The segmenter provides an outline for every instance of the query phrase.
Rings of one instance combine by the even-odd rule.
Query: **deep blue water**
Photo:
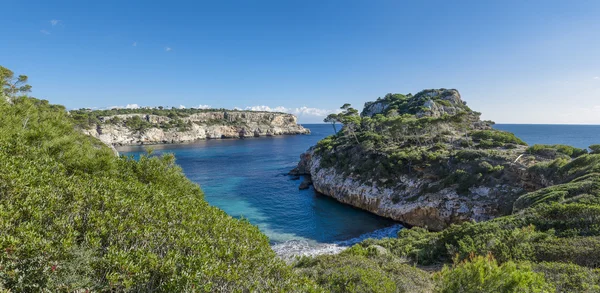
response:
[[[494,128],[511,132],[526,142],[530,145],[537,144],[562,144],[569,145],[581,148],[586,148],[593,144],[600,144],[600,125],[553,125],[531,124],[496,124]]]
[[[222,209],[232,216],[246,218],[261,229],[271,240],[276,251],[281,255],[289,253],[317,253],[325,251],[335,251],[341,246],[348,245],[368,236],[393,236],[400,227],[394,222],[337,202],[327,197],[316,194],[313,190],[297,190],[301,180],[293,181],[285,174],[298,163],[300,154],[326,136],[333,133],[332,126],[324,124],[304,125],[312,131],[312,135],[283,136],[261,138],[199,141],[191,144],[151,146],[157,154],[168,152],[175,154],[178,163],[183,169],[187,177],[201,186],[209,203]],[[495,128],[513,132],[529,144],[568,144],[583,148],[596,143],[600,143],[600,126],[564,125],[532,125],[498,124]],[[119,148],[120,153],[138,156],[147,150],[141,146]]]

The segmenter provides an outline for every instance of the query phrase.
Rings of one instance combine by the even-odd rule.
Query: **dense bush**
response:
[[[572,263],[582,266],[593,268],[600,268],[600,237],[594,236],[592,237],[581,237],[555,238],[535,244],[535,260],[541,261]]]
[[[207,292],[276,291],[315,291],[313,284],[296,276],[270,249],[267,237],[247,222],[233,219],[222,211],[207,204],[199,187],[185,178],[172,156],[156,157],[143,156],[139,161],[124,157],[116,157],[110,149],[97,140],[76,132],[64,107],[31,98],[17,98],[11,104],[0,100],[0,287],[17,292],[71,292],[79,290],[108,291],[147,291],[162,292],[185,291]]]
[[[470,132],[471,137],[477,140],[489,140],[487,141],[502,143],[502,144],[509,143],[521,145],[526,145],[526,143],[514,135],[513,133],[495,130],[481,130],[477,131]]]
[[[518,198],[514,205],[514,209],[517,211],[542,204],[553,203],[573,203],[600,204],[600,155],[592,154],[584,154],[570,161],[563,159],[557,159],[549,163],[540,163],[530,168],[530,172],[542,175],[548,180],[555,183],[554,185],[525,194]]]
[[[124,125],[130,129],[137,131],[143,132],[147,129],[152,127],[152,124],[139,116],[134,116],[129,118],[128,118],[124,121]]]
[[[522,292],[554,292],[555,288],[546,282],[543,274],[532,271],[530,267],[526,265],[518,265],[512,262],[509,262],[499,265],[491,255],[485,256],[473,256],[468,260],[462,261],[456,264],[452,268],[446,267],[436,276],[440,279],[440,285],[439,292],[448,293],[460,292],[471,293]]]
[[[598,271],[572,264],[547,262],[543,262],[533,265],[533,271],[544,274],[547,281],[555,286],[556,292],[573,293],[596,292],[600,292],[600,272]]]
[[[555,158],[558,154],[562,154],[574,158],[587,153],[587,150],[565,145],[545,145],[537,144],[527,148],[527,153],[534,154],[550,158]]]
[[[370,247],[354,246],[338,255],[324,255],[312,258],[306,257],[301,258],[293,265],[297,272],[314,280],[328,290],[332,292],[433,292],[434,286],[430,274],[404,263],[401,259],[395,257],[380,247]]]
[[[600,236],[600,205],[596,205],[577,203],[560,204],[556,203],[552,204],[545,204],[533,209],[529,209],[520,214],[521,221],[527,224],[534,225],[539,231],[553,231],[554,234],[561,237],[580,236]]]

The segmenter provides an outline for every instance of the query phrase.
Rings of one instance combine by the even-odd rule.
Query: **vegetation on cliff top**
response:
[[[450,188],[462,195],[470,195],[470,187],[481,186],[493,187],[510,183],[512,179],[505,169],[510,168],[513,162],[525,148],[525,143],[511,133],[492,129],[492,121],[483,121],[479,119],[480,113],[471,110],[455,90],[439,89],[441,90],[426,90],[414,95],[389,94],[374,102],[366,103],[361,115],[348,104],[344,105],[341,113],[328,116],[326,122],[343,124],[342,130],[320,141],[314,151],[321,156],[321,167],[333,167],[343,174],[368,184],[393,188],[403,188],[396,185],[404,177],[426,179],[428,183],[421,186],[420,194],[436,192],[443,189]],[[516,191],[506,196],[514,200],[519,195]],[[510,212],[512,206],[502,206],[505,213]],[[394,201],[403,200],[398,197]]]
[[[153,127],[158,127],[164,129],[176,128],[180,131],[188,130],[190,126],[190,122],[184,122],[183,119],[195,114],[202,113],[225,112],[247,112],[243,110],[214,109],[184,108],[182,109],[173,107],[169,109],[160,106],[155,108],[145,108],[129,109],[117,108],[102,110],[81,109],[77,110],[71,110],[70,113],[73,120],[76,125],[83,128],[88,128],[103,123],[101,122],[117,125],[122,125],[130,127],[126,122],[130,124],[135,124],[133,129],[141,131]],[[122,120],[117,117],[113,117],[118,115],[129,115],[132,114],[154,115],[158,116],[167,117],[169,121],[162,122],[155,125],[148,121],[137,116],[132,117]],[[224,124],[235,124],[237,121],[226,121],[221,120],[206,123],[213,124],[219,123]],[[252,111],[255,113],[263,113],[289,115],[287,113],[273,112],[268,112]],[[112,117],[112,119],[104,120],[104,117]]]

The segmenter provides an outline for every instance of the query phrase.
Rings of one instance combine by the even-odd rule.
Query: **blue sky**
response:
[[[46,1],[22,1],[4,0],[2,6],[0,64],[20,74],[29,74],[34,96],[73,108],[123,106],[130,104],[146,106],[197,106],[281,109],[298,114],[301,122],[322,121],[321,116],[347,102],[361,109],[363,103],[390,92],[413,93],[426,88],[457,88],[472,109],[483,112],[483,118],[502,123],[571,123],[600,124],[600,1],[243,1]]]

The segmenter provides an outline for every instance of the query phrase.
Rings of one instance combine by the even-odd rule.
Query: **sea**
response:
[[[201,186],[209,203],[222,209],[233,217],[247,219],[269,237],[273,249],[281,258],[290,259],[299,255],[312,255],[336,253],[367,238],[394,237],[403,226],[395,222],[338,202],[313,190],[299,190],[300,180],[294,180],[286,174],[298,163],[300,154],[323,138],[335,132],[330,124],[306,124],[312,134],[240,139],[207,140],[186,144],[118,147],[120,154],[138,157],[152,147],[154,154],[172,153],[188,178]],[[529,144],[566,144],[581,148],[600,143],[600,125],[544,125],[498,124],[494,128],[512,132]]]

